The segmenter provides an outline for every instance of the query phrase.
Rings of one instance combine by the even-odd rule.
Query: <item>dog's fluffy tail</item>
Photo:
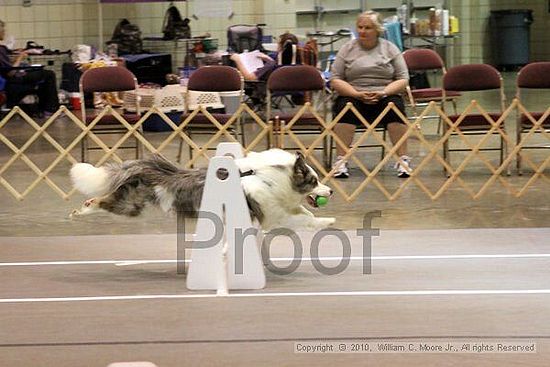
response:
[[[103,167],[97,168],[90,164],[86,163],[77,163],[70,169],[70,176],[74,187],[80,192],[90,197],[95,197],[103,195],[108,192],[110,185],[109,172]]]

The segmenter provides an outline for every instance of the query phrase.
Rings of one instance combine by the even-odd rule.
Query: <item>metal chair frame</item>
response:
[[[403,56],[407,65],[409,72],[429,72],[440,73],[442,79],[447,72],[447,69],[443,60],[437,52],[428,48],[412,48],[404,51]],[[433,101],[438,102],[441,106],[443,103],[443,87],[413,89],[407,85],[406,92],[409,102],[409,104],[412,108],[414,120],[419,116],[417,106],[427,106],[429,102]],[[457,104],[456,100],[460,97],[460,93],[456,93],[452,96],[447,95],[447,99],[452,103],[455,115],[457,112]],[[440,134],[442,121],[439,115],[424,117],[427,118],[437,118],[438,122],[437,133]]]
[[[80,77],[79,86],[81,113],[81,119],[87,125],[93,121],[96,114],[88,115],[85,103],[85,94],[99,92],[121,92],[133,90],[137,94],[139,85],[134,74],[124,67],[120,66],[107,66],[105,67],[95,68],[86,70]],[[124,134],[128,132],[127,128],[119,122],[111,123],[101,123],[108,116],[104,116],[91,130],[94,134]],[[83,162],[88,162],[88,151],[93,150],[102,150],[101,147],[89,147],[88,137],[84,137],[82,141],[81,150],[81,158]],[[136,149],[135,155],[136,159],[140,158],[142,154],[142,147],[137,137],[135,137],[135,145],[118,147],[121,149]],[[135,111],[125,116],[127,117],[132,116],[135,120],[139,120],[140,112],[140,107],[139,98],[136,98],[134,102]],[[129,121],[125,117],[123,110],[121,116],[130,123],[136,121]],[[142,134],[144,133],[141,125],[137,131]]]
[[[267,81],[267,92],[266,123],[273,119],[273,134],[276,140],[274,144],[268,136],[268,146],[274,145],[278,147],[282,147],[282,140],[285,124],[293,119],[295,114],[291,113],[285,114],[275,114],[273,111],[273,96],[285,93],[289,94],[299,92],[321,92],[321,101],[325,101],[325,83],[319,71],[315,67],[307,65],[286,65],[278,68],[272,72]],[[304,114],[295,121],[294,125],[297,129],[291,131],[295,134],[305,135],[318,134],[323,131],[324,127],[317,122],[311,122],[314,118]],[[328,136],[325,136],[323,140],[323,159],[325,165],[329,165],[329,152],[330,148]],[[322,103],[322,119],[327,122],[327,107],[326,103]],[[285,148],[288,149],[300,149],[298,148]]]
[[[506,108],[506,97],[504,91],[503,80],[501,75],[493,66],[486,64],[468,64],[451,67],[443,77],[443,111],[445,107],[445,102],[448,102],[447,95],[449,91],[472,92],[491,90],[498,90],[500,102],[500,111],[493,113],[495,119],[503,114]],[[479,115],[475,114],[470,114],[465,116],[458,126],[458,128],[463,135],[485,135],[491,128],[491,124]],[[497,148],[480,148],[479,151],[500,151],[500,164],[502,164],[508,149],[507,143],[503,136],[497,132],[493,132],[500,136],[500,146]],[[449,138],[443,144],[443,157],[450,165],[450,152],[455,151],[471,151],[471,149],[461,148],[449,149]],[[461,116],[457,114],[448,116],[453,123]],[[449,129],[449,125],[445,122],[443,130],[444,136]],[[505,133],[504,126],[504,122],[501,126],[501,130]],[[510,172],[508,167],[507,173],[509,176]],[[451,135],[457,135],[457,133],[451,133]],[[462,123],[463,129],[460,128]]]
[[[515,97],[522,102],[521,89],[541,90],[550,90],[550,62],[536,62],[525,65],[519,72],[516,77],[516,93]],[[530,131],[533,126],[532,121],[524,114],[518,111],[516,121],[516,140],[517,144],[522,143],[522,134]],[[526,146],[522,144],[516,155],[516,163],[518,175],[522,175],[522,164],[521,149],[550,149],[548,146]],[[543,120],[540,125],[540,130],[535,130],[534,133],[550,133],[550,116]],[[545,112],[530,112],[533,118],[540,120],[543,116]]]
[[[223,65],[214,65],[212,66],[203,66],[196,70],[191,76],[188,83],[188,89],[185,100],[185,111],[182,117],[183,122],[190,113],[190,92],[239,92],[239,104],[243,103],[244,93],[244,79],[241,73],[235,68]],[[219,131],[219,129],[209,121],[204,123],[191,120],[183,130],[191,140],[193,135],[210,135]],[[237,123],[237,130],[232,125],[229,129],[238,141],[240,135],[240,141],[243,146],[246,146],[246,140],[244,128],[244,120],[240,114]],[[239,78],[239,89],[228,89],[228,84],[233,85],[233,81],[225,79],[228,72]],[[183,150],[183,140],[180,140],[178,151],[177,162],[180,162]],[[213,114],[213,118],[230,118],[233,114],[224,113],[219,114]],[[220,106],[211,106],[207,103],[202,103],[198,102],[195,108],[202,106],[203,108],[216,107]],[[209,80],[217,80],[217,83],[209,83],[197,82],[201,78],[205,78]],[[189,144],[189,158],[193,159],[193,147]],[[214,147],[207,149],[215,149]]]

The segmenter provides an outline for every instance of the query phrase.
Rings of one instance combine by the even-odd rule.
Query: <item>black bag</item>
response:
[[[187,39],[191,38],[190,19],[186,18],[183,20],[178,9],[178,8],[174,6],[170,6],[167,10],[164,17],[163,26],[162,30],[164,35],[163,38],[165,40],[169,40],[183,38]]]
[[[118,45],[118,55],[131,54],[138,54],[143,52],[143,44],[141,36],[141,32],[138,26],[130,23],[127,19],[122,19],[116,26],[113,33],[111,40],[107,42],[108,45],[115,43]]]
[[[411,89],[417,89],[430,88],[430,84],[426,73],[424,72],[418,72],[414,73],[411,73],[410,76],[409,80],[409,84],[411,87]]]

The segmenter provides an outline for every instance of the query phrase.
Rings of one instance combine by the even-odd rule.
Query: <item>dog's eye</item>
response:
[[[318,185],[318,180],[315,176],[309,175],[305,177],[305,183],[309,186],[310,186],[314,187]]]

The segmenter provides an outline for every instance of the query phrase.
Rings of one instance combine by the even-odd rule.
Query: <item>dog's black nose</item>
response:
[[[329,196],[332,196],[333,192],[333,191],[331,188],[329,191]]]

